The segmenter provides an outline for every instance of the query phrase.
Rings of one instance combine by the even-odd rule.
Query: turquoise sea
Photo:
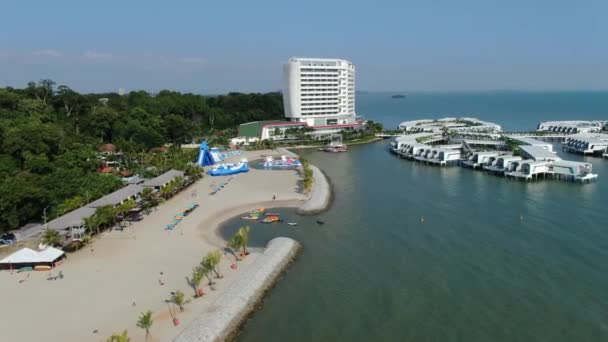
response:
[[[292,209],[280,209],[286,220],[299,222],[299,226],[252,224],[252,244],[262,246],[274,236],[292,236],[304,245],[303,253],[272,291],[238,337],[242,341],[608,341],[608,160],[561,153],[565,159],[590,161],[600,177],[597,183],[582,185],[555,181],[519,182],[457,167],[439,168],[396,158],[387,152],[385,142],[350,147],[346,154],[327,154],[310,150],[298,152],[329,174],[335,193],[335,202],[328,212],[312,217],[297,216]],[[409,94],[406,99],[391,99],[389,94],[363,94],[358,97],[358,113],[394,128],[400,121],[416,118],[466,115],[494,121],[511,130],[533,129],[540,120],[608,118],[608,93],[492,93],[486,94]],[[225,223],[224,234],[229,235],[243,223],[236,218]],[[324,225],[315,224],[315,220],[324,220]]]

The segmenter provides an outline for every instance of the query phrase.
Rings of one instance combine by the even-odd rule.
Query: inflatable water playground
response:
[[[297,168],[302,166],[301,160],[294,158],[288,158],[284,155],[279,159],[275,160],[272,156],[268,156],[264,159],[263,166],[265,168],[275,168],[284,169],[293,168]]]
[[[202,166],[210,166],[216,163],[222,163],[223,159],[217,148],[209,148],[206,142],[204,140],[199,147],[199,152],[197,160],[197,163]]]
[[[213,168],[206,173],[212,176],[221,176],[232,175],[249,171],[247,159],[243,158],[240,163],[236,164],[223,164],[213,165]]]
[[[221,154],[217,148],[209,148],[206,142],[202,142],[199,149],[199,154],[197,158],[197,163],[202,166],[212,166],[212,169],[206,172],[212,176],[224,176],[247,172],[249,171],[248,162],[246,158],[244,158],[237,164],[227,164],[221,163],[225,158],[242,154],[242,151],[234,151],[222,154]]]

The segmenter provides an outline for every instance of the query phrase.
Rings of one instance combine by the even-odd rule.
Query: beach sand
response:
[[[231,217],[259,207],[300,207],[308,197],[298,192],[298,171],[267,171],[251,169],[248,173],[236,175],[222,190],[212,196],[208,193],[220,183],[227,181],[229,177],[212,177],[208,176],[160,206],[143,220],[128,227],[123,231],[109,231],[96,238],[94,243],[75,253],[69,254],[64,264],[49,272],[12,273],[8,271],[0,272],[0,291],[3,295],[3,312],[0,327],[4,341],[104,341],[113,333],[127,329],[132,341],[144,341],[144,331],[135,326],[140,312],[152,309],[154,321],[151,331],[152,341],[167,341],[173,339],[187,325],[200,314],[212,310],[211,303],[243,272],[260,256],[262,250],[255,250],[234,270],[229,267],[235,261],[231,253],[224,254],[220,267],[225,278],[218,279],[213,292],[203,280],[205,295],[201,298],[193,299],[194,290],[188,285],[186,278],[207,252],[224,248],[225,242],[217,232],[218,225]],[[182,290],[191,302],[185,306],[185,311],[176,313],[180,323],[178,327],[173,327],[172,316],[174,310],[165,302],[175,290]],[[201,205],[170,232],[163,228],[177,214],[194,201]],[[278,154],[273,151],[253,151],[230,159],[234,162],[243,157],[254,160],[266,154]],[[65,275],[63,279],[49,281],[46,277],[58,275],[59,270]]]

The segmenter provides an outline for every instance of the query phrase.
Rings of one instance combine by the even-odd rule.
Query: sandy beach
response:
[[[267,171],[251,169],[249,173],[236,175],[222,190],[212,196],[208,194],[217,184],[227,181],[228,177],[206,177],[160,206],[143,220],[128,227],[123,231],[109,231],[96,238],[94,243],[75,253],[70,254],[63,264],[50,272],[12,273],[8,271],[0,272],[0,291],[3,295],[3,318],[0,323],[4,341],[104,341],[113,333],[127,329],[132,341],[144,341],[144,331],[135,326],[139,314],[147,310],[153,310],[154,323],[151,329],[152,341],[171,341],[181,330],[202,313],[212,309],[210,304],[243,272],[261,255],[262,250],[255,250],[234,270],[229,267],[234,261],[233,254],[225,253],[220,266],[224,278],[218,279],[214,292],[203,281],[205,294],[202,298],[193,299],[194,290],[188,285],[186,278],[207,252],[224,247],[225,243],[216,231],[220,223],[238,214],[260,207],[300,207],[308,197],[298,190],[298,171]],[[176,311],[165,302],[175,290],[182,290],[191,301],[185,307],[185,311],[176,313],[181,323],[177,328],[173,326],[172,315]],[[201,205],[172,231],[165,231],[164,226],[177,214],[194,201]],[[227,161],[235,161],[243,157],[254,160],[265,154],[277,155],[276,151],[252,151]],[[61,280],[46,280],[50,275],[56,276],[60,270],[65,277]]]

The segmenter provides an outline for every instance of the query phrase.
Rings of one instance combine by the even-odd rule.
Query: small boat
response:
[[[342,135],[337,134],[331,136],[331,140],[329,144],[324,147],[319,149],[319,151],[329,152],[333,153],[340,152],[345,152],[347,151],[347,147],[346,145],[342,143]]]
[[[296,226],[299,224],[296,222],[288,222],[287,224],[291,226]]]
[[[251,214],[263,214],[265,212],[265,208],[260,208],[255,210],[254,210],[249,213]]]
[[[271,223],[280,222],[280,216],[267,216],[261,221],[264,223]]]
[[[278,213],[266,213],[263,215],[268,216],[280,216],[280,214]]]
[[[259,216],[244,216],[240,218],[243,220],[253,221],[257,221],[259,218]]]
[[[315,222],[319,225],[322,225],[326,222],[319,220],[318,220]]]

